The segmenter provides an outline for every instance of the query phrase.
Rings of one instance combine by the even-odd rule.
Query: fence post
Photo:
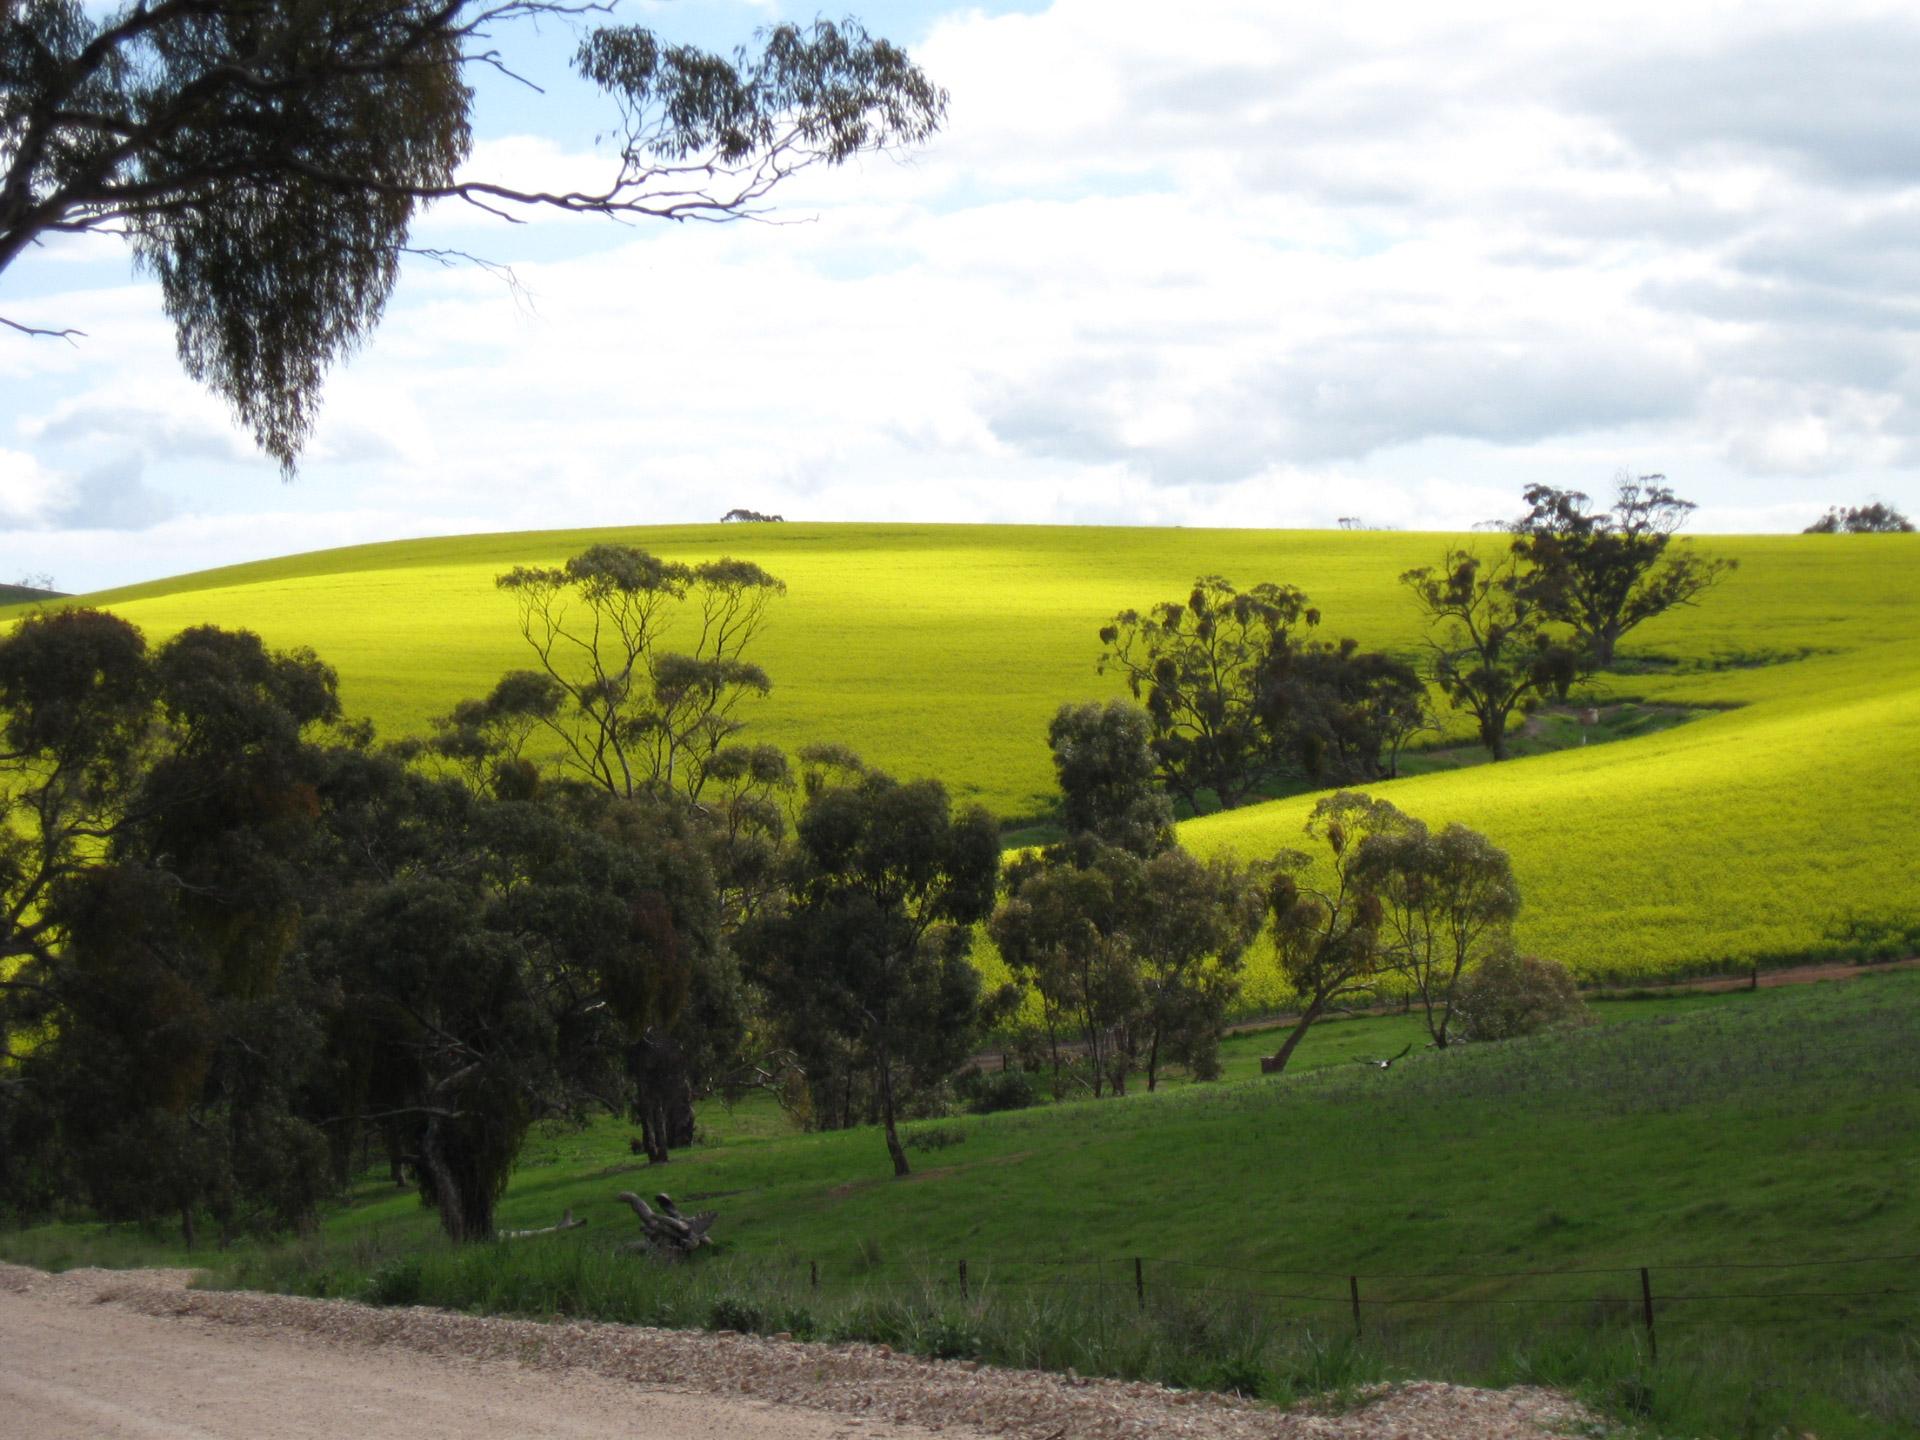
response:
[[[819,1286],[819,1278],[817,1261],[809,1261],[810,1274],[810,1280],[811,1288],[817,1290]]]
[[[963,1301],[969,1299],[968,1274],[967,1263],[965,1259],[961,1259],[958,1263],[958,1274],[960,1294]]]
[[[1353,1319],[1355,1328],[1356,1338],[1361,1336],[1363,1328],[1362,1324],[1361,1301],[1357,1275],[1350,1275],[1350,1291]]]
[[[1141,1257],[1134,1257],[1134,1265],[1137,1301],[1140,1308],[1144,1310],[1144,1288],[1143,1265]]]
[[[1642,1266],[1640,1273],[1642,1288],[1644,1325],[1649,1345],[1650,1358],[1656,1362],[1658,1358],[1657,1339],[1654,1322],[1654,1304],[1651,1290],[1649,1269]]]

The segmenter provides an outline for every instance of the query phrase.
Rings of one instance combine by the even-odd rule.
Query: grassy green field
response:
[[[1350,1063],[1399,1048],[1405,1018],[1347,1020],[1313,1032],[1299,1074],[915,1125],[948,1143],[917,1152],[914,1177],[893,1181],[877,1130],[795,1135],[767,1109],[704,1110],[714,1141],[657,1170],[632,1158],[623,1125],[544,1133],[530,1146],[500,1212],[503,1226],[543,1226],[569,1206],[592,1223],[560,1237],[452,1251],[415,1200],[372,1175],[310,1241],[197,1257],[237,1283],[498,1310],[878,1338],[924,1350],[1270,1392],[1413,1370],[1468,1378],[1575,1382],[1626,1419],[1639,1415],[1665,1434],[1881,1436],[1920,1429],[1916,1136],[1920,1131],[1920,975],[1907,970],[1832,984],[1604,1005],[1594,1027],[1517,1042],[1417,1053],[1387,1072]],[[613,1194],[629,1188],[719,1210],[720,1252],[674,1272],[608,1253],[636,1227]],[[181,1261],[177,1241],[64,1225],[0,1236],[0,1255],[41,1263]],[[1361,1276],[1368,1337],[1334,1368],[1299,1377],[1352,1334],[1346,1276]],[[1651,1268],[1662,1359],[1646,1354],[1638,1302],[1640,1266]],[[1262,1041],[1236,1040],[1232,1068],[1242,1070]],[[969,1260],[970,1295],[958,1296],[958,1260]],[[1148,1304],[1132,1290],[1138,1255]]]
[[[1113,693],[1114,682],[1095,673],[1098,625],[1120,608],[1179,595],[1199,572],[1299,584],[1325,611],[1327,632],[1406,652],[1417,642],[1413,614],[1394,578],[1461,537],[1404,533],[790,524],[476,536],[376,545],[244,565],[92,596],[160,635],[203,620],[254,628],[278,645],[309,644],[339,668],[348,707],[404,734],[524,661],[509,602],[491,580],[514,563],[554,562],[596,540],[620,539],[684,560],[730,554],[756,559],[789,583],[760,652],[777,688],[752,719],[761,736],[786,744],[838,738],[899,773],[936,775],[1009,820],[1045,813],[1053,799],[1043,726],[1060,701]],[[1672,973],[1819,953],[1830,927],[1849,916],[1885,919],[1920,910],[1920,849],[1905,838],[1920,795],[1920,536],[1711,537],[1701,542],[1742,565],[1704,604],[1635,631],[1622,652],[1631,672],[1607,678],[1590,699],[1704,707],[1717,713],[1628,741],[1413,777],[1379,788],[1406,809],[1432,821],[1464,820],[1511,849],[1528,898],[1521,942],[1594,976]],[[1295,842],[1308,800],[1296,798],[1188,823],[1189,845],[1258,854]]]

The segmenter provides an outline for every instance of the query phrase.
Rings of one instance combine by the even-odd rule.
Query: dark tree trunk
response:
[[[1606,669],[1613,663],[1618,639],[1618,632],[1609,626],[1596,627],[1595,632],[1589,637],[1593,661],[1597,669]]]
[[[644,1149],[651,1163],[667,1163],[672,1148],[688,1148],[693,1142],[695,1127],[692,1085],[683,1048],[671,1034],[652,1027],[628,1051],[629,1072],[635,1084],[634,1118],[641,1124]]]
[[[877,1073],[879,1098],[884,1124],[886,1141],[896,1178],[910,1175],[910,1167],[896,1128],[890,1058],[882,1051]]]
[[[1283,1072],[1293,1053],[1311,1026],[1324,1012],[1326,1001],[1323,996],[1314,1000],[1303,1013],[1279,1050],[1274,1055],[1261,1059],[1261,1074],[1278,1074]]]
[[[1482,741],[1494,761],[1503,761],[1508,757],[1506,734],[1506,715],[1502,714],[1483,721],[1480,728]]]
[[[488,1241],[494,1237],[494,1197],[457,1126],[437,1117],[430,1120],[422,1134],[419,1159],[422,1184],[440,1216],[443,1229],[450,1238],[461,1243]]]
[[[181,1207],[182,1232],[185,1248],[190,1254],[194,1248],[196,1240],[195,1225],[193,1211],[191,1204],[186,1204]]]
[[[390,1118],[382,1122],[383,1136],[389,1171],[389,1177],[395,1186],[404,1187],[407,1183],[405,1172],[405,1155],[400,1128],[396,1120]]]

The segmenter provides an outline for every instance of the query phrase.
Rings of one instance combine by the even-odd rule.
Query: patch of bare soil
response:
[[[196,1440],[303,1440],[350,1435],[359,1440],[519,1440],[523,1437],[645,1436],[652,1440],[913,1440],[937,1431],[1059,1440],[1516,1440],[1593,1424],[1593,1418],[1565,1395],[1530,1387],[1493,1391],[1426,1382],[1382,1387],[1358,1407],[1330,1414],[1308,1405],[1288,1411],[1219,1395],[900,1356],[883,1346],[810,1344],[766,1338],[572,1322],[544,1323],[251,1293],[191,1291],[185,1271],[76,1271],[57,1276],[0,1264],[0,1410],[9,1433],[45,1440],[132,1436]]]

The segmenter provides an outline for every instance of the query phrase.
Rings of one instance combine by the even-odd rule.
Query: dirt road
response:
[[[7,1440],[324,1440],[506,1440],[644,1437],[648,1440],[831,1440],[854,1432],[844,1417],[728,1397],[677,1394],[583,1373],[530,1371],[510,1360],[462,1363],[402,1349],[363,1347],[351,1350],[301,1340],[275,1328],[258,1330],[200,1318],[140,1314],[96,1298],[104,1286],[81,1284],[0,1291],[0,1435]],[[928,1433],[910,1427],[859,1427],[860,1434],[904,1439]]]
[[[1533,1440],[1587,1418],[1563,1396],[1540,1390],[1485,1391],[1428,1382],[1385,1388],[1370,1403],[1339,1415],[1277,1410],[1226,1396],[895,1356],[885,1348],[576,1323],[543,1323],[258,1294],[192,1291],[183,1271],[77,1271],[54,1276],[0,1263],[0,1440],[647,1440],[932,1440],[983,1440],[989,1434],[1031,1440]]]

